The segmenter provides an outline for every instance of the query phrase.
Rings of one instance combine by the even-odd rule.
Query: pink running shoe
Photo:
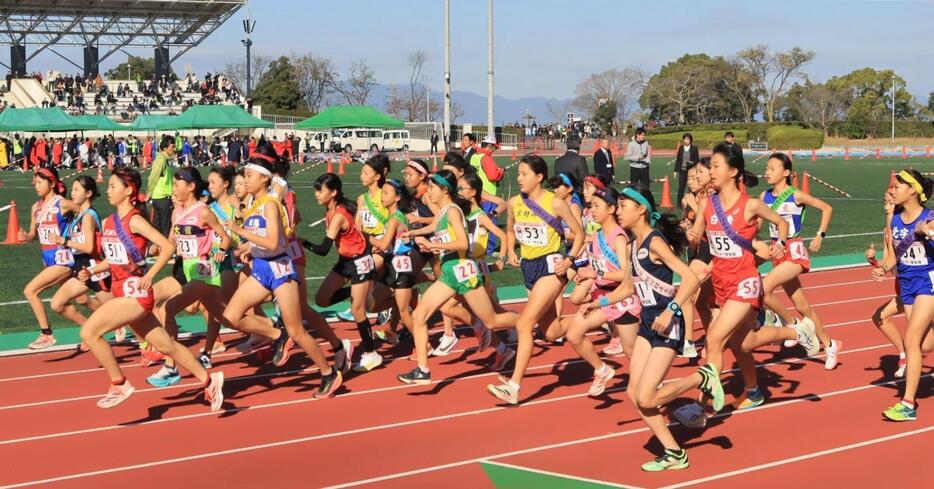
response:
[[[40,334],[37,339],[32,342],[28,345],[28,349],[37,350],[48,348],[55,345],[57,341],[53,334]]]
[[[101,408],[111,408],[121,403],[130,397],[136,389],[127,380],[121,385],[112,385],[105,396],[97,402],[97,406]]]
[[[608,345],[603,349],[602,354],[606,356],[619,356],[623,354],[623,350],[620,337],[613,337],[610,341]]]
[[[224,399],[224,395],[222,390],[224,382],[224,377],[223,372],[214,372],[210,374],[208,384],[204,390],[205,398],[210,404],[210,409],[213,413],[221,410]]]

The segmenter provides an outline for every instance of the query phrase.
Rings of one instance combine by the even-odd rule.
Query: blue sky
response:
[[[817,52],[817,59],[806,69],[812,79],[820,80],[861,67],[892,68],[908,81],[910,91],[924,104],[934,87],[934,37],[932,33],[934,1],[784,0],[780,1],[708,0],[681,1],[539,0],[494,0],[496,94],[511,98],[530,96],[571,98],[575,85],[590,73],[633,65],[651,71],[686,53],[705,52],[712,55],[727,55],[760,42],[778,50],[798,46]],[[429,55],[426,82],[440,90],[443,67],[443,0],[344,0],[340,1],[252,0],[249,7],[258,24],[254,34],[255,50],[268,55],[311,52],[332,58],[342,73],[353,59],[366,59],[381,83],[406,82],[409,75],[404,62],[408,53],[421,48]],[[452,0],[452,77],[454,89],[486,93],[486,0]],[[222,68],[225,63],[244,58],[240,21],[247,12],[243,10],[202,44],[175,62],[178,73],[189,63],[198,74]],[[51,53],[42,53],[30,62],[30,70],[54,68],[72,72],[74,68]],[[126,59],[117,54],[105,63],[105,68]],[[80,50],[60,50],[80,62]],[[9,51],[4,49],[0,56],[6,63]],[[151,51],[137,50],[134,54],[151,55]]]

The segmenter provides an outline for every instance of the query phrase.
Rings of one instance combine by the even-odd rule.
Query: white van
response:
[[[382,151],[389,151],[393,150],[398,151],[408,151],[410,140],[409,131],[405,130],[383,130],[383,136]]]
[[[383,141],[383,131],[379,129],[356,128],[354,129],[343,129],[335,130],[331,145],[333,150],[350,152],[359,151],[365,151],[378,152]]]

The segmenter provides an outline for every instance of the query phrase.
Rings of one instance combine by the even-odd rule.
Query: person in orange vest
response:
[[[63,149],[63,143],[61,138],[56,138],[53,143],[51,152],[52,158],[52,162],[56,167],[61,165],[62,161]]]
[[[248,143],[248,153],[247,157],[251,159],[253,155],[257,146],[257,142],[255,138],[251,136]]]
[[[39,166],[46,166],[49,161],[47,142],[44,138],[40,136],[33,146],[33,164]]]

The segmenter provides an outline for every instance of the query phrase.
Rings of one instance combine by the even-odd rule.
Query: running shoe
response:
[[[762,405],[765,401],[765,396],[760,386],[753,391],[751,392],[747,391],[745,398],[738,404],[737,409],[742,410],[754,408]]]
[[[129,382],[125,380],[122,385],[111,385],[106,395],[96,403],[99,408],[111,408],[121,403],[131,396],[135,390],[133,386]]]
[[[281,334],[277,339],[273,341],[272,348],[273,353],[272,362],[274,366],[281,367],[286,364],[290,356],[289,350],[295,344],[286,331],[281,330]]]
[[[501,371],[505,369],[507,363],[513,359],[517,355],[514,349],[508,347],[501,353],[497,352],[494,362],[491,366],[492,371]]]
[[[399,343],[398,335],[392,331],[388,329],[377,329],[373,331],[374,338],[380,341],[391,345],[395,345]]]
[[[236,350],[243,354],[249,354],[271,342],[269,338],[257,335],[250,335],[247,340],[237,345]]]
[[[602,351],[603,356],[611,356],[613,357],[622,355],[624,353],[620,337],[613,337],[608,344]]]
[[[699,388],[703,393],[712,399],[713,409],[717,412],[723,408],[724,402],[724,393],[718,370],[713,364],[708,363],[699,368],[698,372],[702,378]]]
[[[387,325],[390,321],[392,317],[392,309],[391,307],[387,309],[379,312],[377,315],[376,325],[379,327]]]
[[[703,407],[699,404],[696,402],[682,406],[674,411],[672,415],[674,419],[687,428],[698,429],[702,429],[706,427],[708,416]]]
[[[125,341],[127,334],[127,328],[124,326],[121,327],[115,330],[114,334],[115,340],[117,343],[121,343]]]
[[[900,378],[904,377],[907,365],[907,361],[906,358],[901,358],[900,356],[898,363],[898,367],[895,373],[894,372],[895,377]]]
[[[518,404],[518,397],[519,387],[514,387],[509,383],[507,382],[500,385],[493,385],[491,384],[487,385],[487,391],[494,396],[504,402],[514,405]]]
[[[382,356],[375,351],[371,352],[366,352],[361,356],[360,361],[353,369],[356,372],[368,372],[378,367],[382,364],[383,360]]]
[[[668,470],[680,470],[688,468],[690,465],[687,455],[686,450],[670,450],[666,449],[663,454],[652,461],[646,463],[641,466],[642,470],[650,472],[658,472]]]
[[[398,380],[404,383],[412,385],[427,385],[431,383],[430,372],[425,372],[419,367],[417,366],[408,372],[397,376]]]
[[[55,345],[57,341],[53,334],[40,334],[37,339],[32,342],[28,345],[28,349],[37,350],[48,348]]]
[[[775,327],[780,327],[784,326],[783,322],[780,316],[769,309],[765,308],[764,326]]]
[[[814,323],[809,318],[804,318],[796,323],[797,337],[797,343],[804,347],[809,357],[816,355],[820,350],[820,344],[816,334]]]
[[[682,358],[688,358],[690,359],[697,358],[698,354],[695,344],[693,342],[685,341],[684,347],[678,356]]]
[[[224,375],[221,371],[210,373],[208,384],[204,390],[205,398],[210,404],[210,409],[213,413],[221,410],[224,399],[223,389],[224,379]]]
[[[158,388],[165,388],[179,383],[181,379],[179,371],[176,367],[170,367],[164,364],[157,372],[146,379],[149,384]]]
[[[218,337],[215,342],[211,350],[211,354],[218,354],[222,353],[226,351],[226,346],[222,339]]]
[[[212,363],[211,356],[203,352],[199,355],[198,359],[204,369],[208,370],[213,367]]]
[[[78,350],[83,353],[86,352],[90,351],[90,348],[86,343],[82,342],[80,344],[79,342]]]
[[[825,370],[834,370],[838,363],[838,357],[842,348],[842,341],[831,339],[831,343],[829,347],[825,349],[826,356],[825,363]]]
[[[340,320],[349,322],[353,322],[355,321],[351,311],[349,308],[345,310],[338,312],[336,315]]]
[[[604,363],[602,369],[595,371],[593,381],[588,391],[588,395],[592,397],[596,397],[600,395],[605,391],[606,385],[613,377],[615,374],[615,370]]]
[[[440,357],[449,355],[451,353],[458,342],[456,335],[452,336],[442,335],[441,339],[437,347],[432,350],[431,355]]]
[[[917,419],[916,408],[907,404],[903,401],[899,401],[899,402],[882,413],[884,417],[892,421],[900,422],[907,421],[913,421]]]
[[[314,399],[324,399],[332,397],[340,386],[342,385],[342,375],[339,369],[333,367],[331,374],[322,377],[318,392],[314,394]]]
[[[162,353],[157,350],[151,345],[147,345],[147,347],[141,350],[141,365],[146,366],[163,361],[165,357]]]
[[[782,345],[786,348],[791,348],[797,345],[799,340],[795,339],[790,339],[792,340],[785,340]],[[796,318],[794,324],[791,326],[796,329],[798,328],[800,323],[802,321]]]
[[[478,343],[477,353],[481,353],[488,348],[492,340],[492,332],[488,328],[484,327],[478,319],[475,319],[472,325],[471,325]]]
[[[334,353],[334,358],[335,368],[341,371],[342,375],[350,372],[352,365],[351,359],[353,354],[354,348],[353,344],[347,339],[343,339],[341,342],[342,348]]]

